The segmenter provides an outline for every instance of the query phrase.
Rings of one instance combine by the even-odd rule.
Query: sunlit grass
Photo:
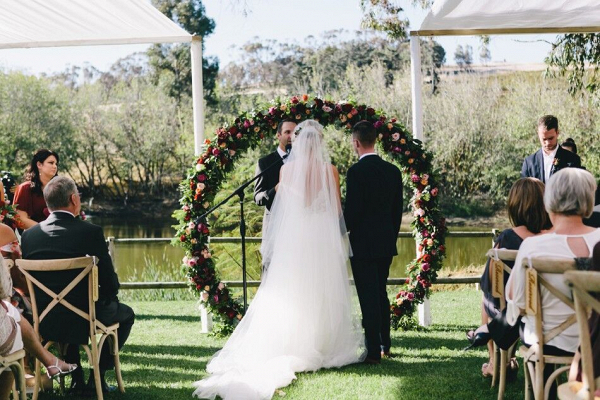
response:
[[[490,387],[490,380],[482,377],[480,371],[481,364],[487,360],[485,350],[466,352],[460,350],[467,345],[464,331],[478,325],[481,293],[471,287],[467,289],[433,293],[432,300],[433,326],[426,329],[393,332],[393,358],[384,360],[380,366],[352,365],[340,369],[324,370],[313,373],[299,373],[297,381],[283,390],[286,399],[395,399],[496,399],[497,391]],[[126,395],[110,394],[106,399],[190,399],[193,391],[193,382],[206,376],[205,367],[212,356],[227,340],[200,333],[199,315],[194,301],[129,302],[138,316],[131,337],[121,353],[121,358],[126,389]],[[506,398],[523,398],[523,376],[520,370],[518,381],[507,386]],[[53,399],[59,396],[43,394],[40,399]],[[109,383],[115,384],[114,375],[108,374]]]

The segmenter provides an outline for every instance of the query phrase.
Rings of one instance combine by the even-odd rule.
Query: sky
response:
[[[280,42],[296,42],[302,44],[305,38],[312,35],[318,38],[325,31],[343,29],[353,32],[361,29],[360,24],[362,13],[359,0],[307,0],[303,1],[259,0],[203,0],[207,15],[215,20],[216,26],[214,33],[205,39],[205,55],[218,57],[222,67],[238,58],[239,52],[235,49],[256,37],[263,39],[275,39]],[[132,53],[146,50],[148,45],[122,45],[118,46],[99,46],[29,49],[0,49],[0,69],[9,70],[19,70],[29,74],[52,73],[64,71],[68,66],[90,64],[103,71],[107,71],[115,61]],[[550,43],[556,35],[506,35],[504,36],[492,36],[490,48],[493,62],[504,62],[513,64],[530,63],[542,63],[550,48]],[[439,37],[435,39],[445,47],[447,64],[455,64],[453,54],[458,44],[473,46],[475,63],[479,62],[477,57],[479,42],[478,37]],[[425,15],[425,11],[409,7],[406,13],[412,28],[417,29]]]

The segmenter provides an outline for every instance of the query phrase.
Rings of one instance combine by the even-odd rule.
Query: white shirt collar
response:
[[[377,153],[373,152],[372,153],[368,153],[364,154],[363,155],[359,157],[359,160],[363,159],[364,157],[373,155],[377,156]]]
[[[76,216],[72,213],[68,211],[64,210],[54,210],[56,211],[52,211],[52,213],[65,213],[70,215],[74,217]]]
[[[544,181],[547,183],[550,177],[556,154],[558,149],[558,144],[557,146],[553,152],[549,154],[546,154],[542,148],[542,152],[543,158],[544,178]]]

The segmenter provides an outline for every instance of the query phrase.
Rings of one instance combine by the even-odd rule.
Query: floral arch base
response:
[[[183,266],[192,289],[198,293],[209,311],[222,317],[224,325],[221,329],[225,332],[230,331],[242,316],[242,305],[231,296],[229,290],[220,280],[210,253],[209,242],[210,227],[200,217],[211,205],[222,183],[240,155],[245,151],[256,146],[262,139],[274,137],[278,122],[284,119],[292,119],[300,122],[306,119],[315,119],[325,126],[332,125],[349,133],[352,126],[362,120],[372,121],[379,134],[379,147],[402,169],[405,185],[414,191],[410,203],[414,219],[411,225],[420,255],[407,265],[407,280],[391,304],[392,325],[397,328],[402,318],[412,316],[416,305],[422,302],[429,294],[429,288],[436,279],[445,254],[445,220],[438,208],[438,177],[432,167],[432,154],[423,148],[421,141],[413,138],[403,125],[394,118],[389,118],[382,112],[370,107],[349,102],[336,103],[305,95],[284,101],[276,100],[263,110],[246,112],[241,115],[230,125],[219,128],[215,137],[205,142],[204,151],[189,170],[186,178],[181,184],[181,209],[174,212],[174,216],[179,222],[173,243],[184,248]]]

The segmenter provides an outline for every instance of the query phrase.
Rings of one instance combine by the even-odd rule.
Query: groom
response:
[[[344,214],[353,254],[351,264],[362,313],[367,351],[366,364],[379,364],[382,356],[389,356],[391,344],[390,331],[390,303],[387,295],[386,284],[393,256],[397,255],[396,243],[402,217],[403,189],[401,171],[394,165],[381,159],[375,152],[374,146],[377,138],[376,130],[371,122],[362,121],[353,126],[352,139],[353,147],[360,160],[348,170],[346,182],[347,190]]]

